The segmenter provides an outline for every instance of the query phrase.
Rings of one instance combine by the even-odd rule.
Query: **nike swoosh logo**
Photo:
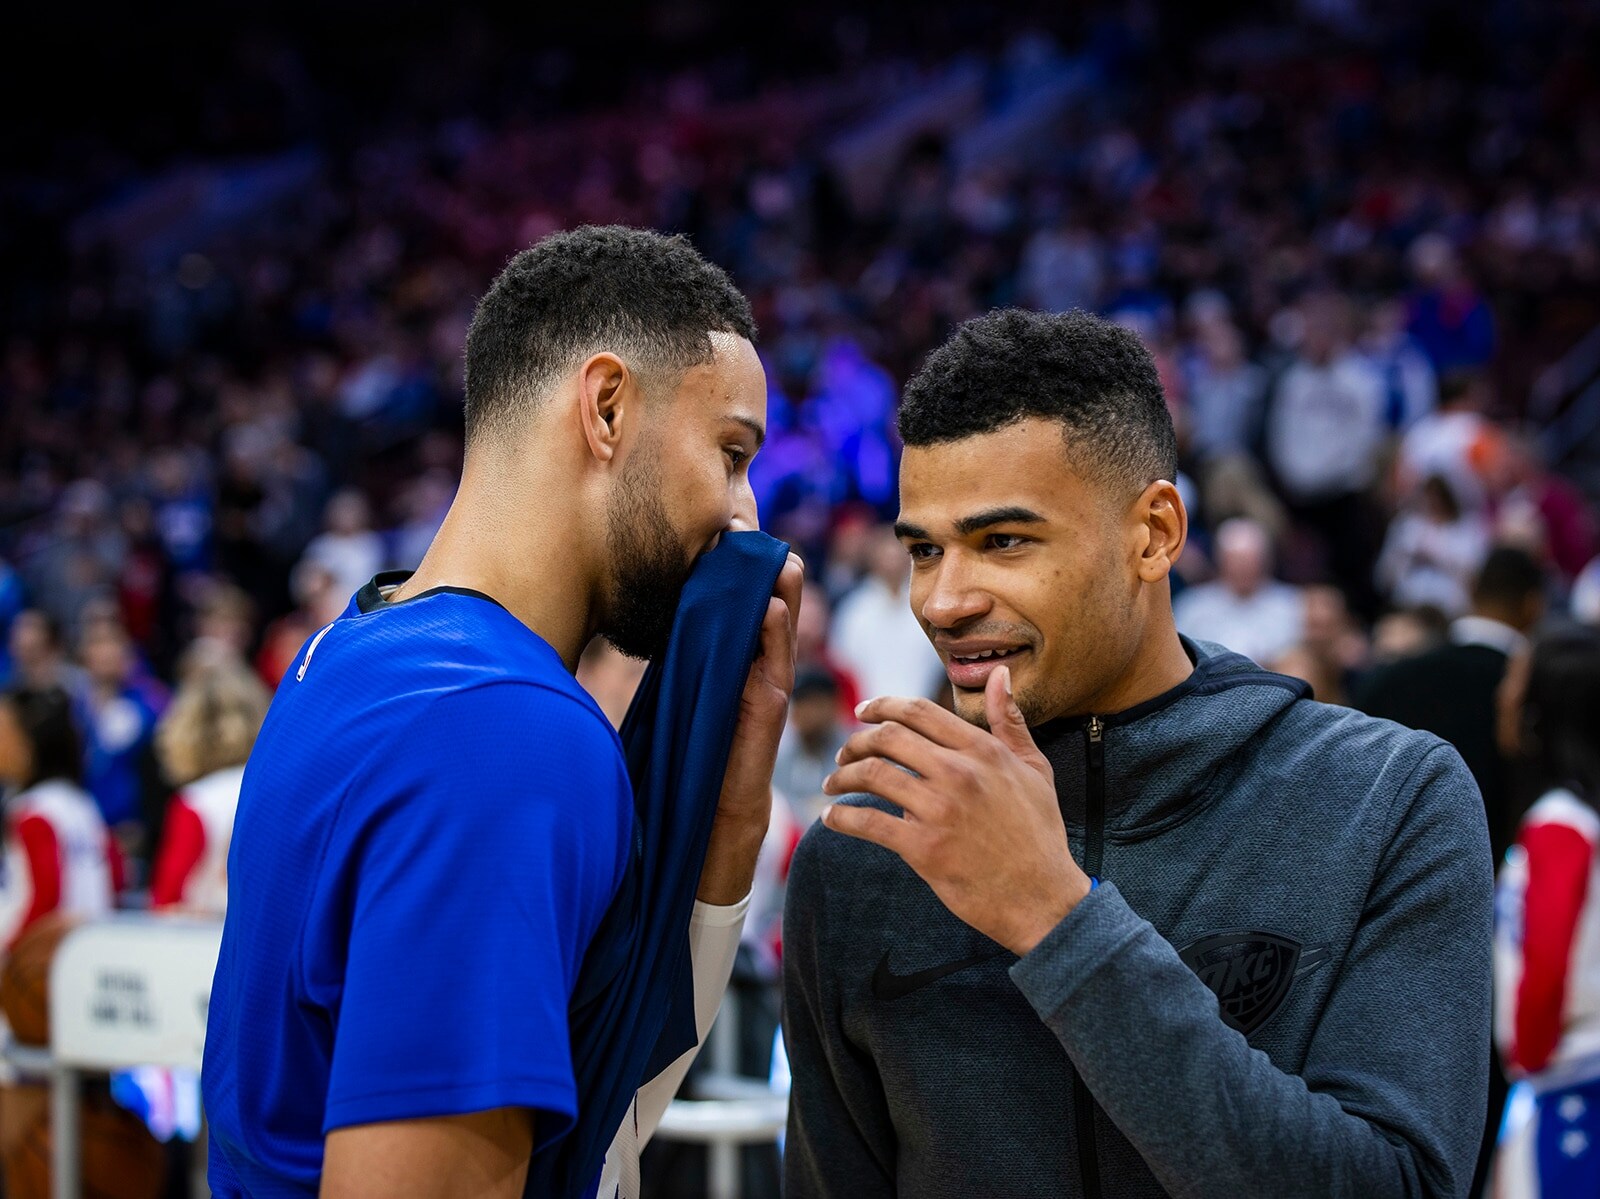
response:
[[[1328,962],[1331,958],[1331,952],[1323,946],[1302,952],[1294,977],[1297,979],[1314,971]]]
[[[904,997],[936,981],[1008,953],[1006,949],[995,951],[963,959],[908,974],[898,974],[890,968],[888,952],[884,954],[872,977],[873,996],[880,1001],[893,1001]]]

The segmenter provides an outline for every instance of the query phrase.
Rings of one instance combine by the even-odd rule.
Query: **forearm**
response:
[[[769,809],[756,816],[726,819],[719,814],[714,824],[696,894],[697,902],[724,908],[739,903],[751,893],[760,848],[766,835],[770,813]]]
[[[1296,1076],[1286,1074],[1219,1018],[1215,997],[1149,923],[1130,910],[1114,886],[1107,884],[1090,896],[1030,954],[1012,968],[1012,978],[1060,1041],[1097,1101],[1174,1196],[1274,1196],[1289,1193],[1353,1196],[1429,1193],[1410,1150]]]

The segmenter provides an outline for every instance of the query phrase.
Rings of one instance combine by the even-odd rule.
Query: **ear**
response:
[[[1135,533],[1136,570],[1145,583],[1156,583],[1166,579],[1186,545],[1188,520],[1186,509],[1175,485],[1165,480],[1159,480],[1148,485],[1135,502],[1131,512]]]
[[[637,419],[638,390],[635,379],[626,364],[612,352],[600,352],[590,357],[579,367],[577,401],[579,422],[590,453],[598,462],[609,463],[613,460],[628,430],[629,424]]]

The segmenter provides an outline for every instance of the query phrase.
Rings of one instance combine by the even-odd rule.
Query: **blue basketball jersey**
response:
[[[487,596],[442,588],[394,605],[383,601],[379,578],[359,593],[343,615],[309,641],[277,693],[244,777],[229,859],[228,912],[209,1014],[202,1088],[211,1131],[210,1180],[218,1196],[315,1195],[326,1133],[350,1125],[515,1107],[534,1110],[537,1155],[570,1129],[578,1113],[567,1012],[580,962],[625,874],[634,829],[631,788],[617,735],[549,645]]]

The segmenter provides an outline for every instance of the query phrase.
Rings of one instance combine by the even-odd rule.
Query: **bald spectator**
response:
[[[1174,602],[1174,614],[1179,631],[1193,638],[1216,642],[1263,663],[1270,663],[1301,640],[1305,607],[1300,590],[1273,579],[1271,545],[1262,525],[1243,517],[1224,522],[1215,536],[1217,579],[1184,590]]]

